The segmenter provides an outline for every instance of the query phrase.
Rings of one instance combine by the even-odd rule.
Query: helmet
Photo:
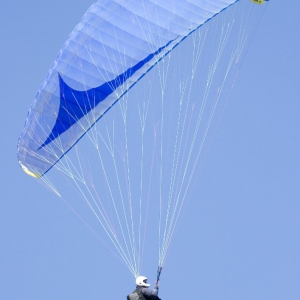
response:
[[[138,276],[136,279],[136,285],[142,287],[149,287],[150,285],[151,284],[147,284],[147,278],[143,276]]]

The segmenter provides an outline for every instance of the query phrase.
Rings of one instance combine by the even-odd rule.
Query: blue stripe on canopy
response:
[[[158,49],[156,52],[150,54],[144,59],[115,78],[114,80],[107,82],[96,88],[90,89],[86,91],[78,91],[73,89],[65,83],[61,76],[59,74],[60,98],[60,103],[59,110],[56,122],[51,132],[45,142],[39,147],[42,148],[58,137],[83,117],[97,105],[111,94],[130,77],[140,69],[156,55],[160,53],[164,49],[173,41],[171,41],[166,45]]]

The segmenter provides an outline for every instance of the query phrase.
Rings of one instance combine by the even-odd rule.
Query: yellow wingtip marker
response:
[[[34,173],[30,171],[24,166],[21,164],[21,166],[24,172],[29,175],[36,178],[40,178],[41,176],[38,174]]]
[[[257,4],[262,4],[266,2],[266,0],[251,0],[251,2],[253,2]]]

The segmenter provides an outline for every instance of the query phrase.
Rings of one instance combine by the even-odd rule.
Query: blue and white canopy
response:
[[[58,55],[45,80],[37,94],[29,112],[24,129],[20,137],[18,147],[18,154],[19,162],[25,172],[36,177],[42,176],[54,166],[101,117],[146,73],[184,39],[195,30],[238,0],[97,0],[88,10],[81,21],[72,32]]]

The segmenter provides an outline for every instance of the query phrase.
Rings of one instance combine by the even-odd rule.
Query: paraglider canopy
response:
[[[126,1],[122,0],[108,1],[97,0],[88,10],[81,21],[75,28],[64,45],[36,96],[28,115],[25,127],[20,137],[18,145],[18,155],[20,164],[27,174],[39,177],[47,173],[94,125],[101,117],[149,71],[189,35],[222,11],[239,0],[155,1],[144,0],[142,6],[140,1]]]

